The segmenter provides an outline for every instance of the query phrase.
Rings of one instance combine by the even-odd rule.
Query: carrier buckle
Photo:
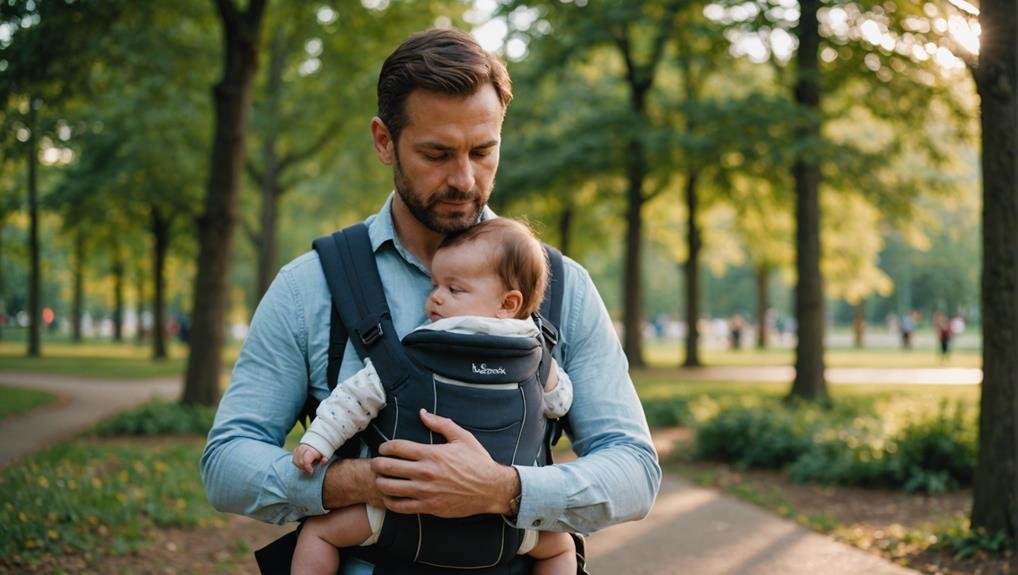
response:
[[[533,314],[533,318],[548,345],[554,347],[558,342],[558,333],[554,326],[543,319],[543,317],[538,313]]]
[[[364,345],[369,346],[371,345],[380,339],[384,333],[380,322],[370,328],[366,331],[360,334],[360,338]]]

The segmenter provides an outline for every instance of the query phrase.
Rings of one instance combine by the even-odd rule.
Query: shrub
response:
[[[963,404],[957,403],[951,409],[945,401],[934,416],[909,421],[895,440],[897,449],[893,457],[893,473],[897,481],[907,491],[920,491],[937,492],[969,485],[973,477],[977,448],[976,425],[973,419],[967,417]]]
[[[686,398],[672,397],[674,398],[651,400],[643,403],[644,410],[649,426],[654,427],[666,427],[693,424],[693,418]]]
[[[807,409],[787,408],[775,401],[754,408],[739,405],[723,408],[717,415],[703,423],[697,430],[695,451],[698,457],[720,459],[730,461],[742,467],[780,468],[794,461],[810,448],[815,422],[815,413]]]
[[[98,424],[94,430],[96,434],[102,436],[125,435],[184,435],[189,434],[206,435],[211,427],[216,408],[204,406],[191,406],[173,402],[161,401],[153,401],[134,409],[114,416]]]
[[[888,482],[886,449],[879,432],[866,425],[860,420],[854,424],[861,427],[833,428],[827,429],[817,434],[815,444],[788,467],[789,476],[793,481],[804,482],[812,481],[829,484],[869,485]]]

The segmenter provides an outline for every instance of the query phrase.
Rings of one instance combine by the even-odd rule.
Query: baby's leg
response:
[[[543,531],[539,533],[537,544],[527,553],[535,559],[534,575],[575,575],[577,569],[575,545],[571,536],[567,533]]]
[[[354,505],[334,510],[325,515],[313,517],[306,520],[300,533],[293,558],[291,570],[292,575],[317,574],[325,574],[334,575],[339,569],[339,553],[338,548],[358,545],[368,539],[372,532],[365,505]]]

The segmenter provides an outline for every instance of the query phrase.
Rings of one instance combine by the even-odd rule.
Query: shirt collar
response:
[[[430,275],[429,270],[412,254],[404,248],[396,234],[391,210],[395,192],[391,192],[380,211],[367,219],[366,224],[368,228],[372,249],[376,254],[386,243],[391,242],[399,254],[404,260]],[[483,209],[479,220],[484,221],[498,216],[486,205]]]

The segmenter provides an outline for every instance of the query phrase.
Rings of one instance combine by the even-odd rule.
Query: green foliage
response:
[[[8,417],[29,411],[39,406],[51,403],[57,400],[57,396],[50,393],[34,390],[11,387],[0,385],[0,396],[3,400],[0,404],[0,421]]]
[[[47,555],[77,553],[93,558],[98,554],[127,552],[152,539],[152,529],[168,527],[199,527],[221,523],[219,516],[206,502],[197,467],[202,447],[197,443],[173,443],[165,445],[104,445],[78,441],[60,445],[0,471],[0,558],[0,564],[23,568],[30,566]]]
[[[682,397],[672,397],[643,401],[643,408],[649,427],[667,427],[691,425],[695,420],[689,407],[689,399]]]
[[[723,409],[716,415],[697,428],[695,451],[698,457],[727,460],[746,468],[780,468],[792,462],[809,448],[816,417],[809,415],[814,412],[805,407],[800,411],[777,409],[773,405],[748,407],[738,404]]]
[[[93,432],[100,436],[131,435],[206,435],[211,427],[215,414],[215,407],[196,405],[185,405],[177,402],[153,401],[132,410],[114,416],[98,424]]]
[[[939,547],[953,553],[956,559],[963,560],[978,554],[983,553],[998,555],[1002,555],[1009,552],[1011,547],[1005,532],[989,533],[983,529],[972,530],[968,519],[963,519],[962,521],[947,527],[937,533]]]
[[[898,423],[877,416],[881,402],[879,397],[844,398],[836,410],[807,405],[786,405],[771,397],[756,401],[724,399],[718,401],[716,411],[701,421],[697,428],[695,453],[699,457],[725,460],[744,468],[786,468],[792,480],[865,486],[876,485],[896,486],[906,491],[938,492],[966,486],[971,483],[976,458],[975,421],[967,413],[961,400],[950,405],[945,399],[935,413],[917,415],[907,412]]]
[[[897,447],[896,452],[892,454],[898,482],[902,483],[907,491],[921,491],[936,492],[968,485],[972,480],[977,452],[976,424],[974,418],[968,417],[963,405],[958,402],[952,409],[946,402],[942,402],[938,411],[934,416],[910,420],[895,440]]]

